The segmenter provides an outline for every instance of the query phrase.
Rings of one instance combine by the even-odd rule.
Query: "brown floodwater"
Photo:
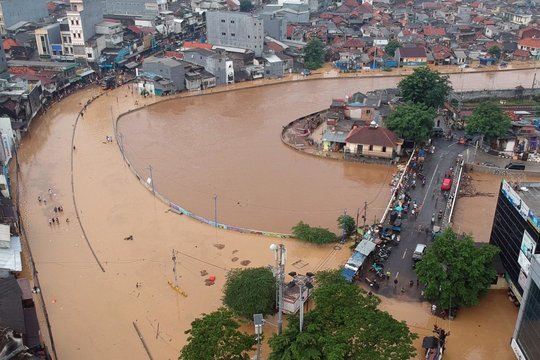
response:
[[[280,138],[282,127],[296,118],[328,107],[332,97],[344,97],[358,91],[366,92],[371,90],[396,86],[397,78],[349,79],[310,81],[222,93],[167,101],[129,114],[121,118],[118,125],[127,157],[144,179],[150,176],[149,165],[153,168],[154,184],[158,192],[173,202],[198,215],[214,221],[216,209],[218,222],[230,225],[260,230],[289,233],[292,226],[301,220],[312,225],[337,230],[336,218],[346,210],[353,215],[368,202],[367,219],[380,218],[389,199],[389,182],[396,169],[388,165],[372,165],[328,160],[299,153],[282,144]],[[509,81],[507,73],[457,75],[452,77],[456,89],[466,90],[499,87],[503,81]],[[505,87],[513,87],[529,80],[519,71]],[[214,195],[217,195],[217,210],[214,206]]]
[[[274,263],[274,258],[268,247],[275,239],[214,229],[184,216],[175,215],[140,184],[126,165],[116,145],[104,143],[105,137],[113,134],[112,117],[134,108],[136,100],[142,105],[157,100],[136,98],[127,87],[120,87],[91,104],[77,128],[72,170],[71,160],[73,125],[81,105],[101,90],[93,88],[80,91],[55,105],[43,116],[34,122],[18,153],[21,167],[19,182],[21,213],[37,267],[58,353],[60,359],[149,359],[133,324],[137,325],[150,352],[155,359],[177,359],[179,349],[185,344],[187,336],[184,332],[195,318],[220,306],[224,279],[228,269],[246,266],[266,266]],[[275,106],[264,105],[276,115],[265,119],[272,124],[261,127],[271,129],[265,150],[255,146],[258,156],[284,149],[288,155],[322,168],[323,175],[330,172],[325,167],[340,164],[297,154],[280,143],[279,130],[282,124],[309,111],[326,107],[331,97],[349,93],[357,89],[365,91],[373,86],[388,87],[396,80],[380,79],[357,79],[344,81],[318,81],[263,88],[215,96],[232,100],[254,96],[260,103],[248,102],[255,107],[263,107],[263,94],[274,93],[282,103]],[[291,239],[281,239],[288,251],[286,271],[311,272],[340,267],[351,253],[348,247],[314,246]],[[523,86],[532,78],[530,71],[497,75],[495,87],[512,87],[517,85],[516,79],[525,79]],[[332,197],[332,188],[309,190],[309,184],[294,183],[289,192],[305,192],[315,199]],[[156,185],[161,192],[169,168],[149,157],[138,160],[142,169],[147,162],[156,167]],[[399,318],[423,311],[417,304],[396,302],[391,312]],[[358,184],[364,180],[362,172],[341,164],[341,171],[331,174]],[[130,135],[128,125],[135,122],[120,122],[129,148],[137,146],[136,140],[148,138],[143,134]],[[60,225],[49,227],[47,220],[54,215],[53,206],[63,205],[64,213],[59,215]],[[210,106],[202,98],[177,100],[193,111],[195,105]],[[486,342],[483,359],[495,358],[501,351]],[[486,338],[492,332],[503,345],[508,344],[506,333],[501,340],[493,322],[486,328]],[[468,359],[470,349],[457,346],[455,358]],[[168,285],[168,281],[177,283],[188,296],[181,296]],[[216,285],[205,286],[206,273],[217,276]],[[201,151],[201,162],[191,164],[212,164],[207,152]],[[156,120],[147,125],[165,128],[166,121]],[[177,151],[176,163],[183,160],[178,148],[171,145],[170,151]],[[177,259],[177,277],[173,272],[172,251]],[[47,204],[38,204],[37,195],[46,196]],[[277,175],[296,174],[294,169],[288,168]],[[98,266],[88,244],[92,247],[104,270]],[[152,145],[162,148],[165,144],[158,138]],[[469,79],[477,83],[483,78],[475,74]],[[80,225],[77,220],[73,200],[76,199]],[[250,176],[249,168],[234,169]],[[180,194],[183,190],[180,180],[175,191]],[[379,196],[383,197],[388,185],[386,181]],[[258,127],[246,126],[247,130],[257,133]],[[181,180],[189,178],[189,174],[178,174]],[[364,195],[368,202],[377,194]],[[510,321],[498,324],[508,329]],[[463,332],[463,337],[475,335],[471,332]],[[212,199],[205,205],[212,210]],[[319,92],[325,93],[327,97],[321,100]],[[46,195],[49,188],[54,192],[52,196]],[[133,241],[123,240],[133,234]],[[475,319],[476,308],[469,315]],[[281,115],[282,108],[291,114]],[[162,162],[171,155],[159,157]],[[469,313],[464,312],[461,318],[466,319]],[[278,165],[269,162],[270,169]],[[288,96],[296,100],[288,103]],[[267,176],[278,176],[270,171]],[[224,107],[231,109],[223,99]],[[215,139],[210,131],[209,140]],[[159,176],[165,176],[159,184]],[[226,140],[226,144],[237,142]]]

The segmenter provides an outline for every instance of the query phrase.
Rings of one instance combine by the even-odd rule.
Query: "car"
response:
[[[450,190],[452,186],[452,182],[453,182],[451,178],[444,178],[441,185],[441,190],[444,191],[448,191]]]
[[[444,130],[440,127],[433,127],[432,131],[431,133],[433,137],[440,137],[444,136]]]
[[[417,262],[418,261],[422,260],[423,257],[425,253],[427,246],[427,245],[420,243],[419,242],[416,246],[412,256],[413,261]]]
[[[484,162],[480,165],[487,167],[500,168],[499,166],[493,163],[489,162]]]
[[[510,163],[505,166],[505,169],[512,170],[525,170],[525,164],[519,163]]]

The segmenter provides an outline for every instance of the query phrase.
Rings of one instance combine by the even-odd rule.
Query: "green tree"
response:
[[[444,309],[463,306],[468,307],[478,304],[480,297],[485,294],[497,274],[493,266],[493,260],[499,251],[498,247],[488,244],[476,247],[471,236],[465,236],[461,238],[451,229],[447,229],[435,238],[433,246],[429,248],[421,260],[416,264],[416,273],[419,280],[426,285],[424,292],[426,298],[435,302]]]
[[[380,301],[377,297],[367,294],[357,286],[347,283],[338,272],[317,273],[317,288],[312,292],[316,307],[305,315],[303,332],[299,332],[299,321],[297,316],[290,317],[288,326],[281,335],[275,335],[268,341],[272,351],[268,360],[304,360],[339,359],[407,360],[415,356],[416,352],[412,342],[418,336],[409,331],[405,323],[395,320],[387,313],[376,309]]]
[[[385,126],[402,138],[417,142],[417,143],[425,141],[429,138],[435,122],[436,113],[434,109],[429,108],[422,104],[407,103],[398,106],[394,112],[385,120]]]
[[[240,0],[240,11],[243,12],[249,12],[253,9],[253,5],[251,1],[252,0]]]
[[[483,101],[474,110],[471,116],[466,119],[466,132],[469,134],[480,134],[489,140],[495,139],[505,134],[511,125],[511,119],[497,104],[489,101]]]
[[[299,223],[292,228],[293,236],[298,239],[308,242],[318,244],[323,244],[335,242],[337,241],[337,235],[325,228],[313,227],[300,221]]]
[[[492,56],[498,59],[500,58],[501,54],[501,49],[497,46],[493,46],[489,48],[487,52]]]
[[[191,328],[184,333],[189,334],[187,343],[182,349],[180,353],[179,360],[199,360],[203,359],[214,360],[249,360],[250,358],[247,352],[252,350],[256,342],[255,337],[239,331],[240,324],[234,320],[232,311],[221,308],[209,314],[203,314],[202,318],[198,318],[191,323]]]
[[[410,101],[417,104],[421,103],[429,107],[435,108],[442,107],[452,88],[449,81],[448,76],[443,76],[437,71],[433,71],[426,67],[420,67],[415,69],[413,73],[407,76],[399,82],[398,87],[404,100],[406,101]]]
[[[223,304],[236,314],[250,320],[255,313],[267,314],[272,314],[275,302],[276,286],[276,281],[271,270],[267,268],[261,267],[260,268],[238,269],[233,269],[229,271],[224,288]]]
[[[396,40],[390,40],[384,49],[385,53],[394,58],[395,52],[398,48],[401,48],[401,44]]]
[[[349,215],[340,215],[337,220],[339,228],[344,230],[347,237],[351,235],[355,232],[356,228],[356,223],[354,219],[354,218]]]
[[[318,69],[324,64],[325,56],[324,43],[320,39],[316,38],[308,42],[308,43],[304,48],[304,64],[305,68],[312,70]]]

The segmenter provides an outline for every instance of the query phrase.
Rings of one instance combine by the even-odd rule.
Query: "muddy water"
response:
[[[457,198],[453,221],[455,230],[462,233],[472,234],[476,242],[489,242],[498,196],[500,185],[503,177],[484,173],[474,172],[476,173],[466,173],[465,176],[471,178],[465,182],[471,184],[461,189],[468,194]],[[518,178],[505,176],[506,181],[540,181],[540,177],[522,176]]]
[[[300,219],[312,225],[327,227],[337,231],[336,219],[346,208],[352,216],[368,201],[368,219],[380,218],[389,198],[389,181],[396,168],[389,166],[364,165],[310,157],[292,150],[280,143],[281,128],[295,118],[328,107],[332,97],[343,97],[357,91],[366,91],[394,86],[396,78],[313,81],[273,86],[171,101],[127,115],[118,123],[127,156],[141,175],[146,178],[150,176],[148,165],[153,167],[154,183],[158,191],[167,198],[193,212],[213,220],[215,212],[213,196],[217,195],[217,220],[222,223],[249,228],[287,233]],[[504,81],[510,82],[506,74],[469,74],[453,78],[455,88],[465,90],[498,87]],[[522,73],[515,73],[512,79],[517,85],[526,79]],[[504,88],[516,86],[508,82]]]
[[[431,332],[435,324],[450,332],[447,343],[445,359],[475,360],[507,360],[516,359],[509,345],[519,310],[509,301],[505,291],[497,290],[492,290],[481,300],[478,306],[467,309],[461,309],[454,321],[445,320],[431,315],[429,303],[425,302],[420,305],[416,303],[400,302],[399,300],[383,298],[381,309],[386,310],[398,320],[405,321],[411,330],[420,336],[415,342],[418,354],[415,359],[423,359],[422,340],[424,336],[432,336]]]
[[[221,291],[227,269],[241,266],[242,261],[249,266],[264,266],[274,263],[274,258],[268,247],[275,239],[217,230],[185,217],[171,214],[164,205],[143,188],[125,164],[116,144],[103,144],[105,136],[113,133],[111,117],[135,107],[135,100],[141,105],[154,99],[137,99],[123,86],[91,104],[78,126],[75,138],[76,151],[73,155],[73,173],[74,193],[84,234],[76,219],[71,188],[71,141],[75,116],[84,102],[99,90],[84,90],[53,106],[45,116],[34,122],[29,136],[25,138],[19,152],[20,164],[21,211],[40,277],[42,290],[50,317],[59,359],[148,359],[147,355],[132,324],[136,323],[154,359],[175,359],[187,336],[183,334],[193,319],[220,306]],[[302,273],[341,266],[350,254],[348,248],[338,249],[308,245],[284,238],[288,252],[286,272],[295,271]],[[308,106],[292,111],[294,116],[300,116],[308,110],[326,107],[331,96],[353,87],[374,86],[374,80],[356,80],[341,83],[330,81],[331,89],[326,90],[319,82],[294,84],[280,90],[300,99],[298,92],[305,91]],[[66,211],[60,217],[61,225],[50,227],[46,220],[54,215],[53,206],[62,205]],[[311,89],[326,92],[328,98],[319,104],[311,102]],[[218,276],[215,286],[205,286],[202,271]],[[37,196],[46,194],[48,188],[54,190],[46,205],[38,203]],[[170,288],[168,281],[176,282],[188,296],[182,296]],[[339,175],[350,179],[362,176],[356,171],[348,175],[345,166]],[[87,244],[84,233],[104,269],[99,268]],[[173,275],[172,250],[177,256],[177,277]],[[274,144],[270,150],[282,146],[276,133],[272,133]],[[321,194],[311,193],[312,198],[327,196],[332,191],[325,189]],[[271,88],[246,91],[244,97]],[[396,310],[409,311],[406,305],[395,305]],[[381,79],[381,87],[391,86],[389,81]],[[506,75],[508,82],[504,87],[516,86]],[[123,240],[127,235],[133,235],[133,241]],[[239,95],[225,94],[220,96],[235,98]],[[307,184],[295,184],[297,191]],[[523,75],[511,74],[511,80]],[[196,100],[180,100],[186,104]],[[283,123],[289,119],[278,117]],[[135,138],[145,138],[142,133]],[[149,162],[142,158],[141,163]]]

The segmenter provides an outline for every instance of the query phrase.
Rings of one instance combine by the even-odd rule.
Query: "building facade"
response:
[[[0,0],[0,32],[5,35],[6,29],[15,24],[22,21],[27,22],[37,22],[44,18],[48,17],[48,0]]]
[[[540,240],[540,220],[536,214],[540,208],[540,183],[528,183],[512,184],[503,179],[501,185],[490,238],[490,243],[499,247],[501,260],[506,272],[505,276],[515,297],[521,302],[530,272],[531,259],[540,249],[537,245]]]
[[[210,73],[215,76],[217,85],[226,84],[230,84],[234,83],[234,72],[233,61],[229,60],[226,56],[211,50],[195,48],[196,49],[189,49],[184,51],[184,61],[193,64],[201,66]]]
[[[160,11],[164,11],[167,10],[167,0],[105,0],[105,14],[110,15],[120,15],[138,17],[145,17],[145,18],[158,16]]]
[[[174,90],[179,91],[185,89],[185,74],[184,63],[180,61],[176,60],[172,58],[162,57],[150,57],[144,60],[142,69],[145,73],[149,73],[163,78],[170,81],[174,84]]]
[[[247,13],[222,11],[210,11],[206,13],[207,21],[207,34],[208,42],[212,44],[252,50],[256,56],[261,56],[263,51],[264,35],[264,28],[262,19]]]
[[[529,278],[525,286],[523,299],[516,324],[513,337],[511,341],[511,346],[518,360],[527,360],[540,359],[540,344],[539,340],[540,328],[540,323],[538,319],[540,319],[540,256],[536,255],[531,258],[531,265],[529,274]]]
[[[71,34],[73,53],[74,57],[79,58],[85,58],[92,57],[93,53],[88,56],[86,52],[86,42],[90,40],[96,33],[95,29],[96,25],[103,20],[103,0],[70,0],[71,8],[66,13]]]
[[[50,57],[54,54],[55,55],[62,55],[61,46],[60,23],[54,23],[35,30],[35,36],[37,49],[40,56]]]

